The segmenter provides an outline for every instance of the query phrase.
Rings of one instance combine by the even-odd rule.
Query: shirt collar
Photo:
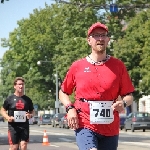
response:
[[[102,60],[103,61],[96,62],[93,60],[88,56],[86,58],[87,61],[92,64],[97,65],[102,65],[109,60],[111,56],[110,55],[106,55],[106,59]]]

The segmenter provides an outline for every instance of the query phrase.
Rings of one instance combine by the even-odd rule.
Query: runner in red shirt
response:
[[[80,150],[117,150],[118,143],[119,127],[119,112],[122,112],[126,106],[132,105],[133,98],[132,93],[134,92],[134,88],[131,81],[125,66],[123,62],[111,56],[106,53],[106,48],[109,41],[108,32],[108,27],[98,22],[89,27],[87,40],[91,48],[92,51],[90,55],[85,58],[75,61],[71,66],[61,86],[61,89],[59,93],[59,97],[61,101],[66,107],[67,114],[68,124],[71,128],[75,129],[77,144]],[[75,102],[73,105],[68,97],[75,91]]]

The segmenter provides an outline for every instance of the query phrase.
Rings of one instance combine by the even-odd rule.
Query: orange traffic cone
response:
[[[48,137],[46,131],[47,130],[44,130],[43,141],[42,145],[47,146],[51,144],[48,142]]]

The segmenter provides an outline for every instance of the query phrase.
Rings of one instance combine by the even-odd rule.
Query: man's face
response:
[[[109,37],[107,35],[107,31],[102,28],[97,28],[95,29],[94,29],[88,38],[88,44],[91,46],[92,50],[93,50],[100,53],[104,53],[106,51],[106,47],[107,47],[109,41]]]
[[[19,93],[23,93],[24,91],[24,82],[22,80],[18,80],[16,83],[16,85],[14,85],[14,87],[15,91]]]

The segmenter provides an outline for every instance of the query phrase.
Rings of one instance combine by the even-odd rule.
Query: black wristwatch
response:
[[[70,106],[66,107],[66,112],[68,113],[69,110],[75,108],[73,105],[68,105]]]
[[[123,102],[124,108],[126,108],[127,107],[127,103],[124,99]]]

